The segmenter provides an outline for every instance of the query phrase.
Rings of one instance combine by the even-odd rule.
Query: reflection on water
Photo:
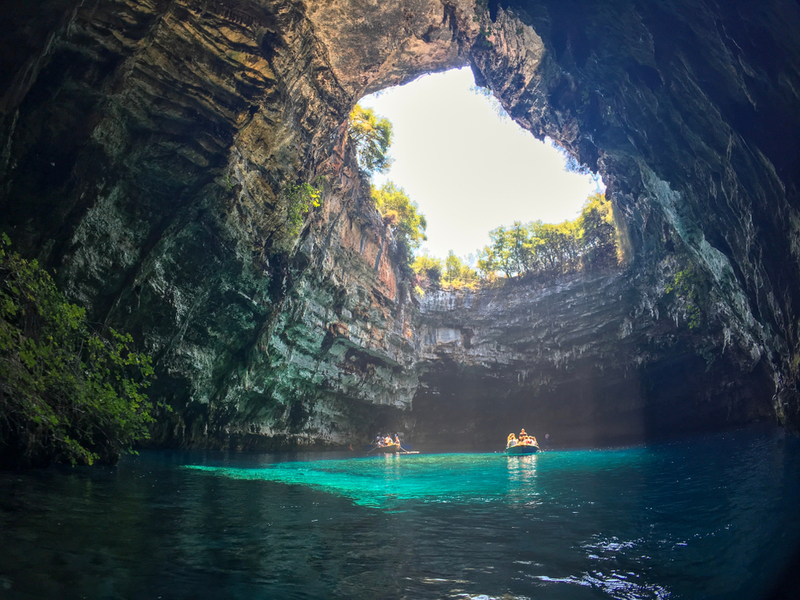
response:
[[[507,456],[507,461],[509,478],[512,483],[534,483],[536,476],[536,467],[539,454],[533,454],[531,455]]]
[[[540,503],[539,498],[540,493],[536,486],[536,467],[539,455],[506,456],[509,486],[506,495],[509,506],[523,505],[527,508],[533,507]]]
[[[800,490],[800,443],[768,433],[740,432],[651,448],[562,452],[512,457],[501,454],[440,454],[359,458],[325,455],[295,456],[152,453],[127,459],[116,469],[71,469],[0,475],[0,598],[215,598],[399,598],[672,598],[757,598],[766,590],[800,536],[800,520],[796,506]]]

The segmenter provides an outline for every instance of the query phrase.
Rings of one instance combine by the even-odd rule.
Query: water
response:
[[[0,475],[0,598],[202,599],[304,599],[319,598],[388,599],[659,598],[682,599],[764,597],[800,540],[800,441],[776,432],[742,431],[652,447],[585,451],[555,451],[527,457],[507,457],[501,454],[442,454],[356,458],[349,455],[309,455],[297,456],[149,453],[127,458],[115,469],[65,469]]]

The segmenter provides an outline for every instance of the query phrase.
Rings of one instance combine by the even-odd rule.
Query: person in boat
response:
[[[524,428],[522,428],[520,433],[519,436],[519,443],[523,444],[527,443],[528,438],[528,434],[526,432]]]
[[[391,436],[388,435],[384,438],[383,443],[384,441],[384,446],[388,446],[393,445],[392,439]]]
[[[395,434],[394,443],[399,446],[400,444],[400,439],[398,434],[397,433]]]
[[[510,433],[507,439],[507,448],[509,448],[517,445],[518,441],[515,434],[514,433]]]

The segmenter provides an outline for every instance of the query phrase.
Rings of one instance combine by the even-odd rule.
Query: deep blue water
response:
[[[800,540],[800,440],[774,431],[740,431],[656,446],[606,450],[554,451],[527,457],[507,457],[501,454],[442,454],[359,458],[352,455],[240,455],[151,452],[127,458],[116,468],[51,470],[25,473],[0,473],[0,598],[197,599],[362,598],[366,599],[485,598],[749,599],[766,597]]]

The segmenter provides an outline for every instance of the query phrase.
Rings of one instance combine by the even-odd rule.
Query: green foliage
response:
[[[552,274],[565,273],[574,270],[576,259],[579,254],[579,234],[575,222],[566,222],[556,225],[536,221],[526,225],[516,221],[511,227],[500,227],[490,232],[491,245],[484,248],[480,255],[478,266],[483,273],[501,271],[507,278],[534,273],[545,273]]]
[[[704,285],[703,279],[695,268],[696,267],[690,266],[677,272],[672,282],[668,283],[665,287],[665,293],[672,296],[678,301],[682,303],[687,316],[687,324],[690,329],[698,328],[701,324],[703,311],[702,306],[704,302],[705,294],[702,292]]]
[[[450,250],[448,256],[445,261],[445,281],[449,283],[459,278],[463,265],[462,261],[456,256],[452,250]]]
[[[34,261],[28,261],[9,251],[10,241],[4,233],[0,246],[0,463],[32,465],[59,462],[90,464],[99,459],[114,462],[121,450],[148,436],[147,425],[153,421],[150,413],[151,405],[144,393],[153,372],[150,357],[133,351],[133,338],[110,329],[107,338],[89,330],[83,308],[67,302],[57,289],[49,274]]]
[[[549,224],[537,221],[526,224],[515,222],[510,227],[502,226],[490,232],[490,245],[483,248],[479,253],[477,266],[484,280],[490,280],[501,274],[508,278],[533,274],[552,276],[580,271],[590,271],[617,266],[616,238],[611,204],[601,193],[589,197],[578,219],[557,224]]]
[[[391,181],[378,188],[371,186],[371,195],[377,208],[390,228],[400,251],[404,255],[407,265],[412,263],[414,253],[427,238],[425,232],[427,225],[426,219],[418,210],[417,204],[410,199],[402,188],[397,188]]]
[[[457,256],[451,249],[445,261],[445,269],[443,281],[447,286],[455,288],[468,287],[474,287],[478,282],[478,273],[470,267],[468,263]]]
[[[368,175],[386,172],[391,164],[391,160],[388,156],[388,152],[392,139],[393,131],[391,122],[385,118],[379,118],[372,109],[366,109],[357,104],[352,111],[349,118],[349,127],[348,131],[350,140],[355,146],[357,158],[360,168]]]
[[[284,194],[287,199],[287,214],[290,234],[294,236],[298,235],[301,229],[305,216],[310,212],[311,208],[321,207],[322,191],[309,183],[305,182],[298,184],[289,186],[284,190]]]
[[[490,244],[478,252],[475,270],[451,251],[445,262],[426,253],[415,258],[412,267],[422,287],[474,287],[481,283],[492,283],[499,277],[509,278],[531,275],[550,277],[576,272],[587,272],[619,267],[617,236],[612,205],[602,193],[588,197],[579,218],[558,224],[549,224],[538,221],[525,224],[518,221],[509,226],[502,226],[490,231]]]
[[[424,289],[440,287],[442,279],[443,269],[443,264],[441,260],[425,252],[415,257],[411,266],[419,281],[422,288]]]
[[[493,35],[493,31],[490,27],[485,29],[481,27],[475,41],[476,48],[486,50],[490,50],[494,46],[493,42],[488,38]]]
[[[479,277],[477,271],[470,267],[469,263],[456,256],[451,249],[445,261],[430,255],[426,252],[416,257],[412,265],[412,269],[416,273],[418,282],[423,289],[437,288],[441,287],[450,288],[475,287],[479,282]]]
[[[615,265],[619,262],[617,247],[618,243],[611,203],[606,200],[604,194],[598,193],[589,197],[585,203],[578,221],[582,232],[583,259],[586,270],[597,269]]]

